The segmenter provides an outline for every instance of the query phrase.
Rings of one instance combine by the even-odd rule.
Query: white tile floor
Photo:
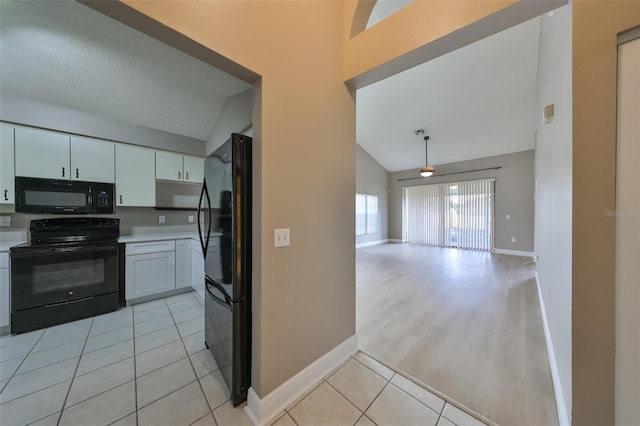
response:
[[[213,358],[204,345],[204,308],[193,292],[121,309],[116,312],[20,335],[0,337],[0,422],[1,426],[20,425],[185,425],[252,425],[242,406],[233,409],[228,399],[228,390]],[[411,381],[359,352],[278,417],[274,426],[359,425],[482,425],[478,421]]]

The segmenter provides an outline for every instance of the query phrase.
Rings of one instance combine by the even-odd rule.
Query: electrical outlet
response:
[[[511,240],[512,243],[515,243],[516,241],[516,237],[512,237]]]
[[[511,215],[509,214],[507,214],[506,217],[507,220],[510,220],[511,219]]]
[[[11,226],[11,216],[0,216],[0,226],[6,227]]]
[[[290,229],[288,228],[284,228],[280,229],[275,229],[274,232],[274,247],[285,247],[290,245]]]
[[[194,216],[192,215],[188,215],[188,223],[193,223],[194,221]]]
[[[161,216],[158,216],[159,223],[161,224],[165,223],[165,221],[166,217],[163,215],[159,215]]]

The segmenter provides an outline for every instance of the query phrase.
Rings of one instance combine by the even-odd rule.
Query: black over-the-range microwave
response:
[[[15,177],[15,211],[25,213],[44,213],[75,214],[96,213],[105,214],[114,213],[114,184],[110,183],[91,182],[23,177]]]

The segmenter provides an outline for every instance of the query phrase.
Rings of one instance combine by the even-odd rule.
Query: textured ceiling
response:
[[[414,130],[424,128],[429,137],[429,164],[436,165],[526,150],[534,148],[537,119],[537,65],[539,22],[537,18],[420,65],[375,84],[357,91],[357,142],[390,172],[421,168],[424,164],[425,150],[424,141],[414,135]]]
[[[107,17],[75,1],[67,0],[26,0],[16,1],[0,0],[0,90],[4,93],[36,101],[90,113],[114,119],[204,140],[208,137],[227,97],[251,89],[250,85]]]

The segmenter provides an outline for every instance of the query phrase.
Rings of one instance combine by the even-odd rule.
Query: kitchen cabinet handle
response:
[[[62,177],[65,177],[65,167],[62,167]]]
[[[189,173],[187,172],[185,172],[186,180],[189,180]]]
[[[180,181],[181,177],[181,173],[182,172],[178,171],[178,178]]]
[[[119,195],[119,200],[121,205],[123,202],[123,196],[121,195]]]
[[[8,201],[8,191],[6,188],[4,191],[4,200],[7,201]]]
[[[79,178],[79,170],[80,169],[76,168],[76,178]]]

